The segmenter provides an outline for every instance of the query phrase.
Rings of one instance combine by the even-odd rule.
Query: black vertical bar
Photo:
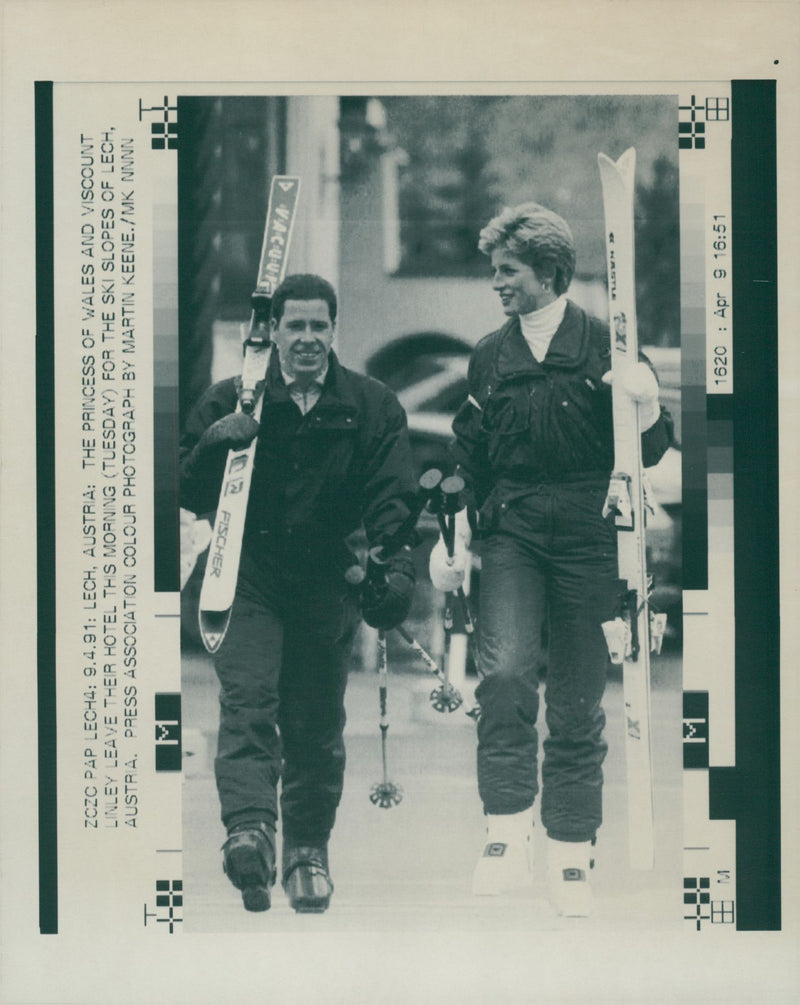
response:
[[[705,691],[683,691],[683,766],[685,770],[701,769],[706,770],[709,766],[709,693]]]
[[[54,331],[53,96],[53,82],[37,81],[35,87],[36,305],[37,558],[38,760],[39,858],[39,925],[41,934],[55,934],[58,930],[57,778],[56,742],[57,738],[55,658],[55,575]]]
[[[708,523],[708,449],[706,404],[708,397],[705,383],[701,386],[684,381],[682,386],[681,447],[683,488],[682,493],[682,590],[708,590],[708,550],[709,546]]]
[[[155,694],[155,771],[180,771],[182,764],[182,728],[181,693],[161,692]]]
[[[781,927],[779,551],[777,257],[776,87],[775,80],[732,81],[732,147],[731,158],[733,239],[734,493],[735,629],[737,820],[737,928],[743,930],[777,930]]]

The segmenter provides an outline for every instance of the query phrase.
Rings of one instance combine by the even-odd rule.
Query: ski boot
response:
[[[548,885],[550,900],[559,915],[567,917],[586,917],[590,915],[593,907],[593,898],[588,874],[595,864],[590,854],[594,841],[574,842],[564,842],[548,837]]]
[[[532,810],[528,808],[520,813],[507,815],[486,815],[487,824],[485,846],[472,876],[472,894],[479,896],[489,896],[498,895],[530,885],[533,880],[533,827]]]
[[[257,912],[269,910],[271,901],[271,889],[276,879],[275,854],[275,832],[264,822],[252,822],[235,825],[230,831],[227,839],[223,846],[223,870],[235,887],[241,891],[245,910]]]
[[[328,861],[327,846],[294,845],[284,843],[282,862],[282,884],[292,908],[298,913],[322,913],[327,910],[334,887],[328,869]]]

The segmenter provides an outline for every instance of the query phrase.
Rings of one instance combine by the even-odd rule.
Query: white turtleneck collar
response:
[[[522,333],[534,356],[538,362],[542,362],[545,357],[552,339],[563,319],[567,302],[566,296],[562,295],[546,306],[533,312],[519,316]]]

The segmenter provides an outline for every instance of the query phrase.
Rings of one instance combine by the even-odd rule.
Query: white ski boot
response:
[[[472,877],[472,893],[478,896],[495,896],[530,885],[533,880],[533,821],[532,808],[516,814],[504,815],[487,815],[486,842]]]
[[[550,899],[558,914],[567,917],[586,917],[591,914],[593,903],[592,891],[589,881],[589,873],[594,864],[591,855],[593,842],[564,842],[548,837],[548,886]]]

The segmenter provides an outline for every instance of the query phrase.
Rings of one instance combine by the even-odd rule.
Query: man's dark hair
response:
[[[294,274],[286,277],[276,290],[272,298],[271,315],[276,323],[280,322],[286,300],[293,300],[304,301],[321,299],[328,303],[330,320],[334,324],[337,314],[337,297],[333,287],[326,279],[314,274]]]

